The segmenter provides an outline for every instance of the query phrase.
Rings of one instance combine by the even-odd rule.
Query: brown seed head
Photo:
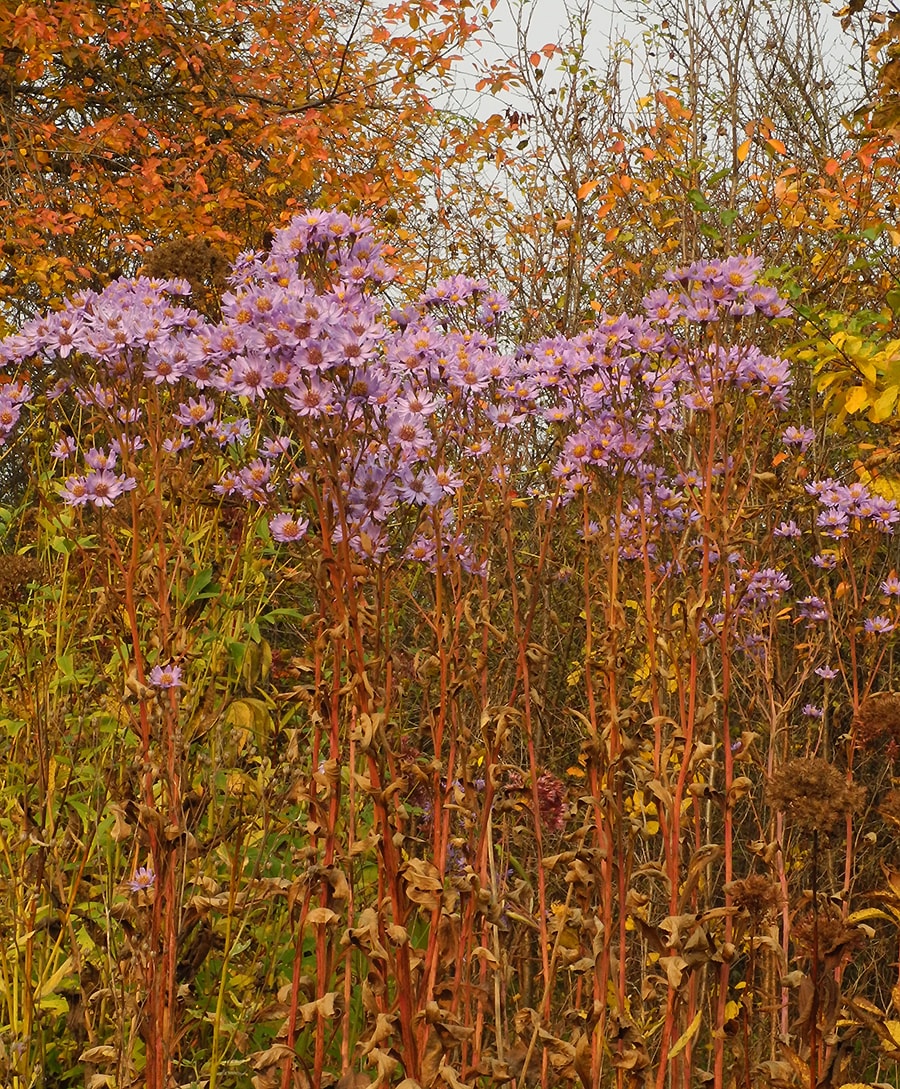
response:
[[[739,909],[745,911],[756,921],[773,916],[780,908],[782,899],[780,887],[768,878],[761,875],[752,875],[747,878],[736,880],[726,887],[726,891],[730,893],[734,905]]]
[[[900,742],[900,693],[888,692],[880,692],[872,695],[862,702],[853,723],[858,743],[862,748],[872,748],[881,747],[884,742]]]
[[[0,604],[16,604],[24,601],[28,584],[38,581],[41,569],[39,561],[31,557],[19,555],[0,555]]]
[[[792,937],[799,953],[810,957],[815,950],[820,957],[851,951],[863,941],[863,934],[858,928],[847,924],[838,908],[832,904],[820,905],[815,919],[812,911],[808,911],[795,921],[792,931]]]
[[[860,808],[864,799],[864,789],[849,782],[837,768],[822,759],[813,757],[796,759],[786,762],[771,778],[768,789],[768,801],[772,808],[785,814],[795,827],[827,834],[833,831],[847,816]]]

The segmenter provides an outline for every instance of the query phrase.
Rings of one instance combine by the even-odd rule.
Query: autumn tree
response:
[[[369,208],[418,200],[416,182],[431,161],[429,89],[445,78],[458,48],[476,31],[475,15],[457,0],[406,0],[383,8],[369,1],[324,5],[298,0],[278,6],[255,0],[244,3],[84,0],[16,5],[6,0],[0,7],[0,240],[6,265],[0,276],[0,294],[9,323],[81,283],[100,283],[119,272],[132,270],[146,245],[184,236],[200,237],[231,250],[261,244],[265,230],[285,210],[315,203],[360,202]]]

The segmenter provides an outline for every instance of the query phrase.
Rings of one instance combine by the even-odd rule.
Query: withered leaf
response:
[[[355,1072],[351,1071],[342,1075],[335,1084],[334,1089],[368,1089],[370,1082],[369,1076],[362,1072]]]
[[[117,1049],[109,1045],[102,1045],[89,1048],[82,1052],[79,1057],[79,1061],[94,1064],[113,1061],[116,1061],[119,1057]]]
[[[253,1069],[259,1071],[278,1065],[286,1059],[294,1059],[294,1050],[283,1044],[276,1043],[267,1049],[252,1056],[251,1055]]]
[[[352,945],[359,947],[372,959],[389,960],[387,952],[380,940],[378,929],[378,917],[376,911],[371,908],[366,908],[360,913],[357,926],[346,930],[340,944],[345,947]]]
[[[669,985],[675,989],[681,987],[684,970],[688,967],[688,963],[684,958],[679,955],[659,957],[659,963],[664,969],[666,973]]]
[[[319,1017],[327,1020],[335,1017],[335,1000],[338,996],[336,992],[329,992],[319,999],[300,1005],[299,1010],[304,1022],[308,1023]]]
[[[433,910],[440,905],[440,893],[443,889],[443,883],[439,873],[434,865],[426,860],[414,858],[407,861],[403,868],[407,896],[413,902]]]
[[[309,911],[306,917],[306,922],[315,925],[327,925],[340,920],[341,916],[329,908],[320,906]]]

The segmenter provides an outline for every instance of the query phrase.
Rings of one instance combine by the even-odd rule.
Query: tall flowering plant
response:
[[[4,513],[5,545],[41,561],[4,605],[15,637],[3,659],[13,781],[21,791],[24,838],[5,817],[4,854],[25,974],[3,961],[8,1022],[29,1042],[77,994],[76,1059],[106,1077],[164,1086],[195,1076],[222,1085],[237,1068],[264,1086],[338,1078],[364,1065],[375,1084],[554,1079],[623,1083],[641,1071],[682,1086],[702,1057],[719,1086],[772,1060],[760,1010],[815,1076],[825,1067],[824,1000],[793,1030],[781,978],[792,957],[817,996],[828,976],[813,898],[813,941],[792,945],[800,864],[785,787],[764,787],[791,758],[823,757],[845,779],[874,732],[853,726],[870,692],[885,689],[900,590],[890,560],[897,505],[827,459],[774,345],[787,307],[746,256],[675,269],[637,317],[605,315],[582,334],[513,347],[503,337],[504,300],[479,281],[457,276],[405,301],[370,224],[339,213],[309,212],[276,233],[270,251],[239,258],[217,321],[191,309],[187,283],[138,279],[82,295],[1,343],[0,429],[10,457],[28,455],[35,501]],[[841,868],[829,863],[830,892],[850,902],[858,867],[850,791]],[[47,1041],[21,1052],[36,1070]]]

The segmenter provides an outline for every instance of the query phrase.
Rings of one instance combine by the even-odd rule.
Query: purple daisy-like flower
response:
[[[76,450],[76,444],[73,436],[65,436],[56,442],[49,455],[56,460],[66,460],[74,454]]]
[[[146,891],[154,887],[156,880],[156,875],[153,870],[146,866],[142,866],[135,871],[133,877],[126,882],[129,889],[135,893]]]
[[[151,671],[149,675],[149,683],[154,687],[162,689],[169,689],[181,687],[182,683],[182,671],[179,666],[172,664],[163,665],[157,664]]]
[[[809,428],[798,428],[794,426],[790,426],[782,433],[782,442],[787,446],[797,446],[802,454],[814,440],[815,436],[815,432]]]
[[[777,538],[798,538],[802,536],[802,532],[794,520],[790,520],[779,524],[773,531],[773,536]]]
[[[69,476],[65,483],[60,489],[60,496],[67,505],[72,506],[80,506],[85,504],[89,501],[90,495],[86,483],[86,478],[83,476]]]
[[[797,602],[800,617],[810,621],[824,621],[828,619],[828,614],[825,602],[820,598],[811,596],[803,599]]]
[[[807,704],[803,707],[802,712],[805,717],[816,719],[822,719],[824,716],[824,712],[822,708],[811,704]]]
[[[838,670],[828,666],[822,666],[815,669],[814,672],[820,677],[824,679],[832,679],[838,676]]]
[[[299,541],[306,535],[309,525],[309,521],[287,513],[279,513],[269,520],[269,528],[273,539],[283,543],[291,543]]]
[[[136,487],[136,481],[133,477],[119,476],[107,470],[102,470],[89,473],[83,482],[87,493],[88,501],[98,507],[111,507],[114,501],[125,492],[132,490]]]
[[[882,615],[878,615],[864,620],[864,629],[867,633],[882,634],[886,634],[892,632],[896,626],[889,618]]]
[[[214,405],[208,401],[206,397],[201,395],[198,399],[189,398],[188,403],[179,403],[179,409],[174,418],[178,423],[188,427],[195,427],[209,423],[213,418],[215,410]]]
[[[880,589],[883,594],[889,596],[900,596],[900,578],[893,570],[881,584]]]

